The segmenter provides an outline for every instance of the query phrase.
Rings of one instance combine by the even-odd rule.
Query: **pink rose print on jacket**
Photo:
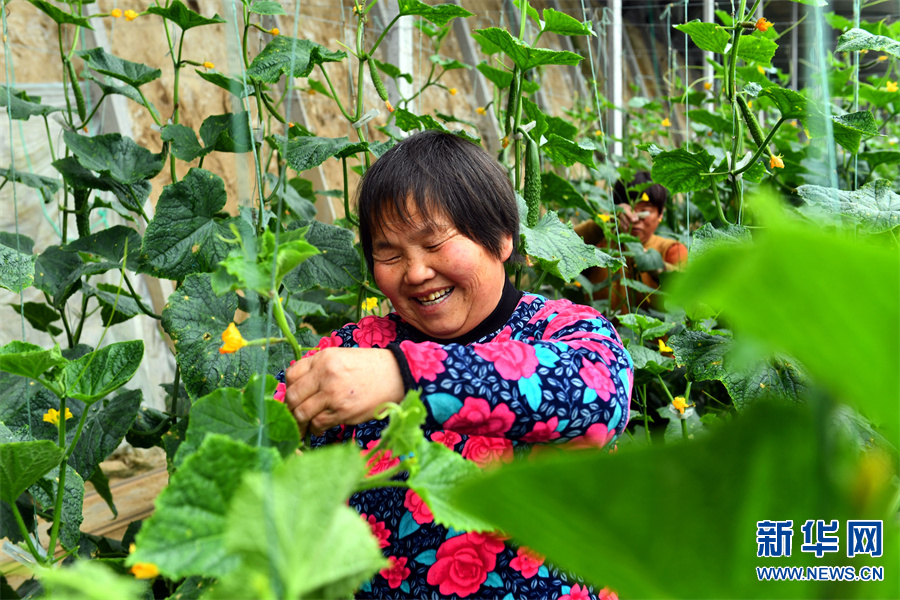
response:
[[[384,522],[377,521],[374,515],[367,516],[364,512],[361,516],[369,525],[373,534],[377,540],[381,549],[390,545],[388,541],[391,532],[387,529]]]
[[[315,348],[304,355],[304,359],[310,357],[322,350],[331,347],[339,347],[344,343],[341,337],[337,335],[332,335],[330,336],[321,338]]]
[[[608,340],[619,346],[618,342],[607,336],[598,335],[592,337],[596,339],[586,340],[584,339],[568,341],[569,336],[560,336],[559,341],[566,341],[569,347],[575,349],[582,349],[592,351],[598,353],[604,362],[611,364],[616,363],[616,356],[610,348],[601,341]]]
[[[465,597],[475,593],[486,580],[489,573],[493,571],[496,565],[496,555],[505,549],[503,542],[491,536],[470,532],[446,540],[436,551],[436,561],[429,569],[427,575],[428,584],[438,586],[440,594],[447,596],[454,594]]]
[[[277,385],[276,390],[273,396],[274,400],[278,401],[283,403],[285,398],[286,390],[286,384],[279,382]]]
[[[610,589],[605,587],[598,592],[598,600],[619,600],[617,593]]]
[[[377,450],[367,461],[367,478],[394,467],[400,463],[400,458],[392,458],[392,452],[389,450]],[[379,443],[379,440],[372,440],[367,444],[367,449],[361,451],[361,455],[365,457],[373,452],[373,448]]]
[[[445,421],[443,425],[445,429],[454,431],[461,434],[476,435],[501,436],[510,430],[515,419],[514,413],[504,404],[499,404],[492,410],[486,399],[467,397],[461,410]]]
[[[590,600],[590,594],[588,588],[576,584],[571,587],[570,593],[559,596],[558,600]]]
[[[445,371],[443,362],[447,357],[447,353],[439,344],[432,342],[415,343],[408,341],[403,341],[399,344],[408,362],[413,379],[417,381],[423,379],[434,381],[437,375]]]
[[[452,450],[454,449],[455,445],[459,443],[462,439],[461,435],[452,431],[437,431],[430,436],[432,441],[443,445]]]
[[[364,348],[373,347],[386,348],[388,344],[396,339],[396,324],[388,318],[369,315],[361,319],[358,324],[358,328],[353,331],[352,336],[359,346]]]
[[[400,587],[403,581],[408,578],[411,572],[406,566],[408,559],[407,557],[396,557],[392,556],[388,558],[390,566],[379,571],[379,574],[387,580],[390,588],[394,589]]]
[[[529,377],[533,375],[539,363],[536,354],[535,348],[523,342],[513,341],[497,342],[496,340],[490,343],[473,345],[474,352],[479,356],[492,363],[501,377],[507,380],[516,380]]]
[[[569,448],[579,449],[594,448],[601,448],[605,446],[612,440],[615,435],[615,430],[609,431],[606,425],[601,423],[597,423],[590,426],[584,435],[572,439],[566,446]]]
[[[579,374],[589,388],[593,389],[601,399],[608,402],[615,393],[615,385],[613,381],[609,370],[606,365],[600,362],[594,363],[590,362],[586,358],[582,358],[582,369],[580,369]]]
[[[592,308],[580,305],[569,304],[571,305],[558,308],[560,315],[551,320],[544,332],[544,338],[546,339],[553,336],[561,330],[572,325],[576,325],[582,321],[588,321],[594,319],[602,320],[602,315]],[[608,329],[613,330],[611,325]]]
[[[510,561],[510,567],[522,573],[523,577],[530,578],[537,574],[539,569],[545,560],[545,557],[530,549],[525,547],[520,547],[517,551],[517,556]]]
[[[466,442],[461,454],[465,458],[473,461],[480,467],[485,467],[498,461],[507,463],[513,461],[513,449],[512,442],[505,438],[478,436],[470,436]]]
[[[539,422],[535,424],[533,430],[520,438],[526,442],[533,443],[546,442],[560,437],[560,433],[556,430],[558,426],[558,417],[553,417],[546,422]]]
[[[411,489],[408,489],[404,501],[404,505],[412,514],[414,520],[420,525],[432,522],[434,519],[432,511],[417,493]]]

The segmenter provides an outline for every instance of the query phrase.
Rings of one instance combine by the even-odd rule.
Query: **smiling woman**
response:
[[[507,277],[503,263],[517,259],[518,211],[513,190],[505,171],[481,148],[451,134],[425,132],[404,140],[375,163],[364,178],[358,196],[362,250],[378,285],[396,311],[384,317],[368,316],[333,333],[287,371],[285,400],[301,427],[315,433],[314,446],[354,440],[366,454],[376,445],[387,422],[373,420],[378,405],[400,401],[409,389],[419,389],[427,412],[425,435],[483,466],[529,452],[534,444],[566,443],[574,447],[611,445],[627,423],[633,364],[612,325],[594,309],[515,290]],[[514,548],[494,533],[452,532],[435,523],[429,509],[412,490],[388,486],[353,495],[351,503],[370,524],[391,564],[359,591],[366,597],[484,596],[538,598],[561,596],[579,584],[526,548]],[[378,453],[368,461],[373,473],[390,468],[402,458]]]

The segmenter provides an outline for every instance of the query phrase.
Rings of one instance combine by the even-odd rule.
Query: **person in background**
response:
[[[688,251],[685,245],[673,239],[656,235],[656,231],[663,218],[669,191],[661,185],[652,182],[650,173],[641,170],[626,187],[621,180],[616,183],[614,189],[614,200],[618,209],[619,230],[637,237],[645,250],[656,250],[663,259],[664,267],[653,271],[637,271],[631,258],[627,262],[623,276],[630,279],[635,279],[652,288],[659,289],[661,272],[679,270],[687,263]],[[618,279],[610,286],[595,293],[593,300],[610,298],[610,312],[626,312],[628,304],[625,300],[626,289]],[[593,221],[587,221],[575,227],[575,231],[588,243],[603,248],[608,247],[602,229]],[[592,284],[599,284],[608,278],[608,272],[606,268],[592,267],[583,273]],[[646,300],[648,295],[632,292],[629,298],[632,309]]]
[[[317,349],[287,369],[285,401],[303,431],[311,430],[314,444],[355,443],[362,454],[371,454],[387,422],[373,419],[377,407],[387,402],[400,402],[409,389],[419,389],[427,414],[424,435],[482,466],[529,453],[535,444],[562,443],[577,447],[609,447],[627,424],[634,365],[613,326],[593,308],[515,290],[505,272],[504,263],[515,256],[520,224],[514,192],[506,171],[482,148],[451,134],[429,131],[406,138],[376,161],[363,178],[358,196],[361,247],[375,281],[395,311],[384,317],[369,315],[322,338]],[[597,592],[546,562],[542,556],[524,547],[515,547],[494,533],[453,532],[436,523],[430,509],[414,491],[398,484],[354,493],[349,502],[369,523],[391,564],[358,591],[359,598],[498,598],[535,599],[567,597],[597,598]],[[400,462],[400,457],[368,457],[374,472]]]

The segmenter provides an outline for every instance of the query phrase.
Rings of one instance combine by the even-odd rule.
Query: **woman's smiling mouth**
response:
[[[430,306],[435,305],[443,301],[455,288],[453,287],[448,287],[431,293],[426,296],[413,298],[418,302],[424,306]]]

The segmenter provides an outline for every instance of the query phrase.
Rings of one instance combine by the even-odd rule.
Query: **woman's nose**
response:
[[[414,286],[419,285],[427,281],[433,277],[435,273],[433,269],[423,257],[415,257],[408,260],[405,276],[407,285]]]

